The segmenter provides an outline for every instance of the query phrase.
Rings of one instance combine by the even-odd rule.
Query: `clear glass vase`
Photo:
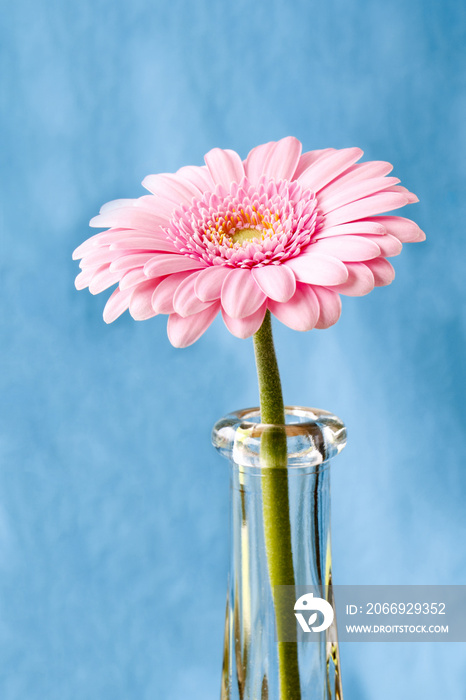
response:
[[[277,589],[283,588],[271,585],[264,524],[264,493],[271,471],[261,454],[261,446],[267,434],[277,430],[286,435],[287,464],[272,476],[281,481],[288,493],[290,532],[294,578],[292,590],[292,599],[311,589],[332,605],[332,587],[330,533],[330,460],[346,445],[346,428],[339,419],[326,411],[299,407],[286,407],[286,426],[269,426],[261,424],[259,409],[247,409],[230,414],[216,423],[211,437],[217,450],[231,462],[230,572],[227,599],[221,700],[342,700],[342,694],[336,620],[323,632],[308,640],[299,627],[297,615],[292,615],[292,641],[282,641],[277,631]],[[280,666],[282,655],[296,654],[299,680],[294,691],[284,689]]]

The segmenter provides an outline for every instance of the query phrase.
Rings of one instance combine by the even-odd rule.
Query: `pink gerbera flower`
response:
[[[400,253],[403,242],[424,240],[425,236],[414,222],[401,217],[379,215],[419,200],[399,184],[399,179],[387,176],[393,168],[388,162],[374,161],[356,164],[363,154],[359,148],[326,149],[301,153],[301,143],[293,137],[255,147],[243,162],[235,151],[215,148],[205,155],[205,166],[186,166],[172,174],[149,175],[142,183],[151,194],[135,199],[117,200],[104,205],[90,226],[110,228],[89,239],[75,250],[73,258],[82,258],[76,288],[88,287],[93,294],[119,283],[105,306],[104,318],[109,324],[128,308],[134,319],[143,320],[159,314],[168,314],[168,337],[175,347],[185,347],[198,340],[220,311],[230,332],[243,339],[257,332],[268,309],[286,325],[298,331],[329,327],[339,319],[341,308],[340,294],[358,296],[391,282],[395,272],[386,258]]]

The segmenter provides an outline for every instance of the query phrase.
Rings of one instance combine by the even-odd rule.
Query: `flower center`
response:
[[[299,254],[301,250],[310,244],[321,219],[315,195],[309,190],[303,190],[298,183],[284,180],[276,182],[264,177],[254,186],[245,178],[239,183],[232,183],[229,191],[219,186],[214,192],[206,192],[189,206],[185,204],[174,212],[166,232],[181,253],[204,261],[209,264],[221,264],[233,267],[252,267],[281,262]]]
[[[233,244],[238,243],[242,244],[243,242],[247,241],[262,240],[263,236],[263,232],[255,228],[242,228],[244,229],[237,230],[231,237]]]

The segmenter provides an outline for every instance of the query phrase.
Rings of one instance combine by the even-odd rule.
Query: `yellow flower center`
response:
[[[261,240],[263,239],[263,232],[254,228],[244,228],[235,232],[231,237],[232,242],[241,244],[246,241]]]

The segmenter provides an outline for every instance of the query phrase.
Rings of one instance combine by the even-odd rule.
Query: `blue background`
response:
[[[2,3],[1,55],[2,301],[0,524],[0,694],[3,700],[209,699],[218,698],[227,568],[228,468],[209,445],[210,429],[215,420],[232,409],[258,404],[251,341],[236,340],[219,321],[192,347],[176,351],[167,341],[165,316],[137,324],[127,314],[109,327],[100,317],[108,292],[96,297],[75,290],[71,251],[90,234],[87,224],[103,202],[119,197],[136,197],[143,193],[139,183],[146,174],[201,163],[204,152],[215,146],[234,148],[244,156],[253,145],[292,134],[301,139],[305,149],[359,145],[368,159],[389,159],[402,183],[418,194],[422,203],[405,210],[427,231],[427,243],[408,245],[394,262],[398,276],[392,286],[360,299],[344,298],[342,320],[330,330],[300,334],[275,324],[286,402],[329,408],[347,422],[350,444],[333,465],[333,535],[335,580],[340,583],[446,584],[466,582],[465,362],[465,205],[465,5],[456,0],[330,1],[189,2],[16,0]],[[466,699],[466,650],[464,644],[348,644],[341,650],[346,700]]]

